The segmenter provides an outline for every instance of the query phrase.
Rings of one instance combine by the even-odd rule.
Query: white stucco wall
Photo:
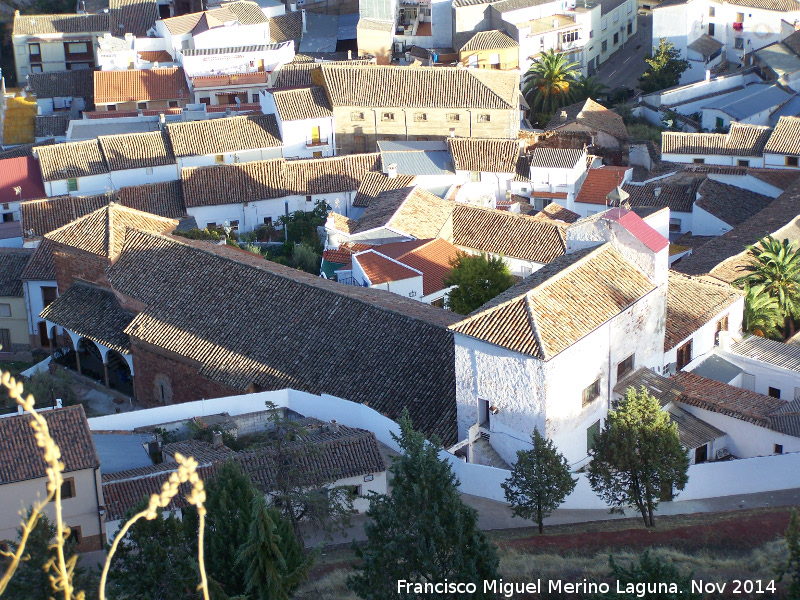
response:
[[[765,153],[764,158],[764,168],[787,168],[796,169],[799,167],[790,167],[786,165],[786,155],[780,154],[769,154]]]
[[[72,191],[68,191],[68,183],[66,179],[44,182],[45,191],[48,197],[64,195],[90,195],[103,193],[114,189],[110,173],[76,178],[78,186],[78,190]]]
[[[57,288],[57,283],[54,279],[53,281],[23,281],[23,289],[28,315],[29,334],[34,335],[38,335],[38,323],[43,320],[38,316],[44,309],[44,305],[41,291],[42,287],[52,287]]]
[[[179,172],[176,164],[171,164],[147,168],[133,169],[114,171],[110,173],[111,182],[115,189],[132,186],[171,181],[175,181],[179,179]]]
[[[725,351],[721,348],[717,350],[720,356],[744,370],[746,374],[754,375],[754,391],[768,396],[770,387],[776,388],[781,391],[780,398],[789,401],[795,399],[800,391],[800,373],[748,357]]]
[[[730,231],[733,227],[710,213],[699,207],[695,204],[693,208],[692,225],[692,234],[700,236],[718,236]]]
[[[728,185],[732,185],[746,190],[773,198],[777,198],[784,191],[750,175],[729,175],[725,174],[709,173],[708,178]],[[760,165],[753,160],[749,163],[751,167],[763,167],[763,157],[759,157]]]
[[[281,147],[270,147],[272,148],[253,149],[249,149],[233,152],[220,153],[223,157],[223,162],[227,164],[234,163],[241,163],[279,158],[283,157]],[[216,155],[210,155],[181,157],[177,159],[179,168],[199,166],[208,166],[219,164],[216,160]]]
[[[665,351],[663,364],[665,369],[672,363],[677,363],[677,349],[692,340],[692,360],[706,354],[715,348],[714,340],[716,333],[716,323],[726,316],[728,317],[728,331],[734,335],[741,331],[743,315],[744,300],[742,296],[730,306],[716,314],[690,336],[687,337],[671,348]]]

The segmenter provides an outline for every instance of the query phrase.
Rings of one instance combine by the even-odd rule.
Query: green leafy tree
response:
[[[51,583],[51,566],[57,555],[52,545],[56,532],[56,527],[45,515],[41,515],[28,538],[24,553],[26,560],[22,561],[2,597],[9,600],[47,600],[58,596]],[[86,599],[90,600],[97,597],[98,580],[93,571],[88,570],[75,566],[73,581],[76,589],[85,591]],[[75,543],[68,540],[65,549],[65,557],[76,556]],[[15,551],[23,533],[19,531],[17,540],[3,542],[11,552]],[[8,559],[0,556],[0,572],[5,572],[8,565]],[[30,518],[30,508],[24,518]]]
[[[611,555],[609,559],[610,570],[608,577],[613,583],[610,594],[600,594],[599,598],[618,599],[621,595],[616,593],[616,589],[630,590],[624,597],[643,597],[662,600],[700,600],[704,595],[700,593],[692,592],[692,574],[684,575],[676,565],[660,557],[651,555],[649,551],[645,551],[640,557],[638,563],[632,561],[630,565],[626,567],[617,563]],[[648,592],[648,587],[655,588],[656,592]]]
[[[410,589],[406,592],[398,592],[398,581],[418,582],[480,582],[497,578],[498,559],[495,548],[477,526],[477,512],[462,502],[458,489],[458,481],[449,463],[439,458],[440,444],[435,439],[428,443],[422,433],[414,430],[406,409],[399,422],[401,435],[396,438],[403,453],[394,459],[390,470],[394,477],[389,495],[372,494],[370,498],[369,520],[365,526],[367,543],[354,549],[361,563],[348,581],[349,587],[362,598],[369,600],[424,597]],[[487,598],[493,596],[484,594],[479,584],[475,594],[425,593],[424,598]]]
[[[207,482],[205,550],[207,573],[229,597],[245,594],[245,565],[236,561],[238,553],[248,540],[250,536],[249,520],[251,515],[253,499],[262,495],[253,487],[248,476],[242,472],[238,464],[232,460],[228,460],[220,467],[216,477]],[[198,521],[196,509],[188,506],[184,511],[184,524],[187,542],[193,545],[192,554],[196,553],[196,545]]]
[[[272,473],[273,479],[271,492],[272,502],[291,524],[297,537],[302,539],[301,523],[305,522],[325,534],[326,539],[330,539],[334,532],[344,532],[349,525],[353,511],[353,496],[349,488],[333,485],[339,476],[325,467],[322,458],[323,447],[318,443],[303,424],[286,417],[282,410],[267,401],[272,428],[263,444],[272,458]]]
[[[665,38],[661,38],[658,46],[653,55],[645,60],[648,65],[646,70],[640,79],[640,88],[642,92],[649,93],[675,86],[679,84],[681,74],[689,68],[689,61],[680,58],[680,51],[675,48],[673,44]]]
[[[789,577],[790,581],[787,591],[788,598],[792,600],[800,599],[800,520],[797,509],[793,508],[791,514],[790,521],[785,534],[785,539],[788,547],[789,555],[785,562],[777,567],[775,571],[778,576],[780,582],[785,577]]]
[[[545,439],[535,427],[532,436],[532,449],[517,451],[517,459],[510,476],[502,485],[506,499],[512,507],[513,516],[519,516],[526,519],[535,519],[540,535],[544,531],[543,520],[564,501],[567,496],[574,490],[577,480],[572,478],[567,460],[557,449],[551,440]]]
[[[318,232],[318,227],[324,226],[330,209],[329,205],[323,201],[317,201],[313,210],[307,212],[299,210],[287,215],[282,216],[279,221],[286,229],[286,234],[288,241],[297,244],[303,243],[315,249],[321,255],[322,247]]]
[[[475,255],[460,252],[457,257],[450,261],[451,271],[444,282],[445,286],[458,286],[448,295],[448,307],[454,312],[461,314],[468,314],[513,285],[514,279],[502,258],[489,256],[483,254]]]
[[[244,569],[245,575],[242,581],[248,595],[253,600],[288,600],[299,585],[305,578],[315,556],[306,557],[301,543],[296,536],[290,523],[284,519],[280,512],[273,508],[268,508],[264,495],[258,494],[252,498],[251,514],[249,518],[249,534],[247,542],[241,547],[236,563],[237,569]]]
[[[749,263],[741,267],[747,274],[735,280],[733,284],[742,286],[746,284],[752,286],[763,285],[763,292],[776,299],[782,316],[784,337],[788,337],[794,334],[794,322],[800,315],[800,251],[787,239],[780,241],[768,235],[753,246],[748,247]]]
[[[296,268],[315,275],[319,275],[320,271],[321,258],[321,254],[317,252],[314,248],[306,243],[300,243],[293,246],[291,257],[288,262],[289,266]]]
[[[596,76],[592,76],[586,77],[581,74],[573,86],[574,92],[574,102],[584,101],[588,98],[596,101],[608,92],[607,86],[601,82]]]
[[[745,284],[745,299],[743,319],[743,330],[752,334],[765,338],[782,339],[780,328],[783,323],[779,304],[777,299],[766,293],[764,283],[752,286]]]
[[[624,507],[636,507],[640,512],[646,528],[654,526],[653,513],[661,499],[671,500],[674,496],[674,489],[681,490],[686,486],[689,462],[686,452],[679,440],[676,424],[672,422],[667,412],[661,409],[659,402],[643,386],[638,394],[634,388],[628,388],[624,397],[614,410],[609,411],[606,421],[606,426],[595,439],[595,444],[591,452],[592,459],[588,468],[588,478],[593,489],[611,508],[613,512],[622,512]]]
[[[186,536],[184,524],[172,515],[164,519],[163,510],[159,509],[155,520],[138,520],[129,531],[124,544],[120,544],[112,562],[108,579],[110,596],[117,600],[197,600],[198,565]],[[127,518],[145,508],[147,504],[143,501],[128,513]]]
[[[571,103],[573,99],[573,91],[571,87],[576,82],[576,77],[579,72],[579,63],[568,61],[565,54],[556,52],[552,48],[536,57],[523,77],[523,83],[522,92],[531,108],[532,112],[541,112],[552,115],[559,108]]]

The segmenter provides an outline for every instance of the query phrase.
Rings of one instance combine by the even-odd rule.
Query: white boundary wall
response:
[[[277,391],[204,400],[88,419],[91,431],[121,431],[226,412],[232,416],[266,410],[265,402],[269,401],[280,407],[285,407],[304,415],[327,421],[334,419],[346,426],[373,431],[380,442],[398,452],[400,447],[390,434],[399,435],[400,429],[397,423],[364,405],[327,395],[316,396],[308,393],[288,389]],[[689,466],[689,480],[685,490],[676,499],[683,501],[780,490],[800,487],[800,453],[785,454],[695,465]],[[460,490],[464,493],[505,503],[504,493],[500,485],[509,475],[509,471],[466,462],[442,450],[440,457],[449,461],[460,482]],[[559,508],[565,509],[606,509],[607,507],[591,489],[586,475],[578,474],[578,482],[574,491]]]

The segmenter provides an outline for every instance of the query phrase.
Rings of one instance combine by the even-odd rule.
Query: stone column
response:
[[[76,360],[76,366],[78,374],[82,374],[81,367],[79,350],[80,340],[77,341],[79,342],[75,344],[75,351],[74,349]]]
[[[104,375],[105,383],[106,387],[110,387],[109,382],[108,364],[107,360],[103,362],[104,370]]]

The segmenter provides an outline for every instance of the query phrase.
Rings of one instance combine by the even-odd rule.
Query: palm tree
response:
[[[780,339],[782,335],[779,327],[782,321],[781,313],[778,300],[766,293],[764,284],[752,286],[746,283],[745,288],[746,295],[745,300],[743,329],[751,334],[767,338]]]
[[[787,238],[781,242],[768,235],[760,240],[756,245],[748,247],[751,262],[743,267],[748,274],[735,280],[734,284],[740,285],[749,284],[750,286],[763,285],[763,291],[777,301],[784,324],[783,331],[785,338],[794,334],[794,320],[800,316],[800,253]]]
[[[581,74],[579,78],[576,82],[574,95],[574,99],[576,102],[588,99],[596,100],[606,93],[608,89],[606,85],[600,82],[596,76],[585,77]]]
[[[523,93],[530,106],[532,111],[553,114],[555,110],[568,104],[572,101],[572,95],[571,84],[575,82],[575,78],[578,72],[579,62],[568,62],[564,54],[556,52],[551,49],[536,57],[524,76]]]

